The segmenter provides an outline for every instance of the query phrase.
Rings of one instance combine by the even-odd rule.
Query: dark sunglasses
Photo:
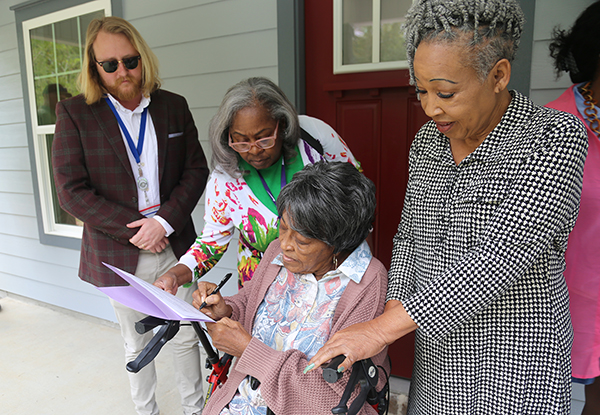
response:
[[[113,73],[117,70],[119,63],[123,63],[124,67],[128,70],[132,70],[138,67],[138,61],[142,58],[139,54],[138,56],[127,58],[117,61],[118,60],[108,61],[104,61],[102,62],[96,61],[103,69],[107,73]]]

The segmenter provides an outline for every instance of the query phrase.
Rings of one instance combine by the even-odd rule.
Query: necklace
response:
[[[600,120],[598,119],[597,104],[596,100],[593,97],[593,93],[590,87],[592,82],[589,82],[581,88],[582,96],[584,97],[585,107],[584,114],[587,118],[590,127],[596,134],[596,135],[600,136]]]

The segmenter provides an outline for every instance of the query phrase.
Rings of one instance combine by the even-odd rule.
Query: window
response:
[[[402,26],[406,14],[413,1],[411,0],[334,0],[334,74],[408,68]]]
[[[37,15],[32,16],[31,8],[24,2],[22,12],[19,5],[13,8],[16,13],[20,46],[20,52],[24,58],[25,63],[22,73],[26,74],[23,85],[26,107],[30,149],[32,156],[32,170],[41,242],[68,247],[79,248],[83,224],[63,210],[59,205],[53,178],[51,162],[51,150],[56,120],[55,109],[57,102],[78,94],[77,78],[81,70],[87,27],[91,20],[111,14],[111,0],[97,0],[85,2],[81,0],[71,0],[62,2],[43,2]]]

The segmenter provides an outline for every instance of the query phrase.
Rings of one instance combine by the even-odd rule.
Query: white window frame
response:
[[[31,122],[33,137],[33,142],[42,220],[44,233],[50,235],[81,239],[83,230],[81,226],[56,223],[55,218],[55,209],[52,197],[52,182],[49,174],[51,162],[46,147],[46,135],[55,134],[55,125],[49,125],[38,126],[33,67],[30,38],[30,30],[74,17],[91,13],[95,11],[104,10],[105,16],[111,15],[111,0],[96,0],[51,13],[22,22],[24,49]],[[81,39],[81,45],[85,45],[85,39]]]
[[[333,68],[333,73],[338,74],[389,70],[408,69],[408,60],[380,62],[380,46],[381,24],[381,0],[372,0],[373,10],[372,9],[373,23],[372,48],[372,63],[348,64],[343,64],[343,4],[344,0],[333,0],[334,9],[333,20],[333,53],[334,57]]]

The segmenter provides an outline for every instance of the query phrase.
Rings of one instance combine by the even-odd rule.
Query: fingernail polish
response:
[[[343,366],[339,366],[337,370],[338,373],[342,373],[345,369]]]
[[[305,374],[309,371],[315,367],[314,363],[307,365],[303,372]]]

